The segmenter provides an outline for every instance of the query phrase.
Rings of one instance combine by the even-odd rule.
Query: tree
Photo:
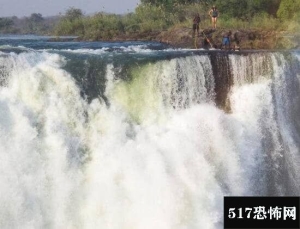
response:
[[[278,15],[276,14],[279,8],[281,1],[282,0],[270,0],[267,2],[270,2],[267,7],[267,11],[269,15],[271,15],[275,17]]]
[[[42,15],[43,14],[37,13],[32,13],[31,16],[26,18],[25,23],[25,28],[27,29],[27,33],[31,33],[36,34],[40,33],[43,29],[44,25],[43,26],[44,19]]]
[[[226,0],[228,1],[220,0],[216,0],[215,4],[223,15],[227,15],[230,17],[232,17],[246,20],[252,17],[256,14],[265,13],[272,14],[274,17],[274,12],[276,12],[278,8],[280,0]]]
[[[82,10],[77,8],[72,7],[68,9],[65,14],[65,18],[68,20],[73,21],[77,19],[79,19],[83,17],[83,13]]]
[[[277,12],[277,16],[282,19],[289,19],[293,18],[294,15],[299,12],[300,8],[300,0],[281,0],[281,2],[279,8]]]
[[[13,25],[14,24],[12,19],[8,18],[0,18],[0,30],[3,31],[9,31]]]
[[[65,14],[56,27],[56,34],[63,35],[74,35],[83,36],[85,32],[84,24],[84,20],[83,16],[84,16],[81,9],[77,9],[77,8],[72,7],[68,9]]]
[[[38,23],[42,22],[44,19],[42,15],[43,14],[37,13],[32,13],[29,19],[29,20],[33,22]]]
[[[218,9],[222,15],[228,15],[229,17],[233,17],[241,19],[245,19],[247,16],[248,12],[248,1],[250,0],[229,0],[225,1],[221,0],[217,0],[215,4]]]

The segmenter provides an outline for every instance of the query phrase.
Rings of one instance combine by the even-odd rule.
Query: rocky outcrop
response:
[[[231,37],[232,46],[236,45],[243,49],[293,49],[300,48],[300,35],[288,34],[284,32],[269,31],[257,30],[241,30],[231,29],[232,34]],[[200,30],[198,37],[194,38],[192,36],[192,30],[189,28],[174,28],[160,33],[156,38],[157,41],[164,42],[172,45],[176,47],[189,48],[199,48],[203,47],[204,38],[208,38],[210,42],[209,46],[213,46],[216,48],[220,48],[222,40],[223,34],[229,31],[228,29],[208,29]]]

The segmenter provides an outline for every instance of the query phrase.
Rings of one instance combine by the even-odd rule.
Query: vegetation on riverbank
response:
[[[11,17],[6,17],[0,18],[0,34],[28,34],[45,35],[49,35],[53,34],[54,30],[54,26],[55,28],[59,23],[61,17],[60,16],[56,16],[48,17],[44,18],[41,13],[32,13],[31,15],[27,17],[19,18],[15,16]]]
[[[195,14],[199,13],[201,18],[200,29],[214,41],[216,46],[219,46],[224,31],[232,30],[235,34],[241,38],[241,44],[242,48],[294,48],[299,47],[299,41],[297,34],[300,29],[300,0],[263,0],[265,1],[256,0],[251,1],[245,0],[230,0],[226,1],[218,0],[168,0],[142,0],[133,13],[122,15],[107,14],[101,12],[91,16],[86,16],[81,12],[73,12],[77,9],[70,8],[55,29],[55,34],[60,35],[78,35],[83,40],[155,40],[169,43],[176,46],[185,47],[191,47],[195,45],[192,38],[191,21]],[[218,8],[220,15],[218,22],[218,28],[215,32],[211,30],[211,20],[208,14],[209,9],[215,4]],[[202,32],[198,42],[205,37]]]
[[[236,36],[240,36],[242,40],[240,45],[245,48],[295,48],[299,47],[299,43],[300,19],[300,0],[229,0],[225,1],[221,0],[142,0],[134,12],[123,15],[109,14],[102,12],[97,13],[93,15],[85,15],[80,9],[72,8],[68,9],[65,14],[56,18],[56,23],[47,23],[40,14],[33,14],[27,18],[26,30],[35,33],[61,36],[62,35],[78,35],[80,40],[156,40],[183,47],[193,47],[192,30],[191,22],[195,14],[199,12],[201,19],[200,28],[201,32],[199,42],[205,37],[202,31],[212,39],[218,45],[222,37],[224,31],[232,30]],[[211,30],[211,23],[208,12],[212,5],[216,5],[220,13],[217,24],[217,30]],[[13,20],[0,18],[0,32],[13,32]]]

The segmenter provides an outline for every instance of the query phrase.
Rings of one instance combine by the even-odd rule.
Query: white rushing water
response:
[[[66,60],[58,54],[28,52],[19,54],[1,54],[0,61],[1,86],[0,91],[0,228],[65,228],[154,229],[188,229],[195,228],[216,229],[223,228],[223,195],[268,195],[272,189],[276,195],[299,194],[299,151],[290,115],[286,114],[288,96],[287,73],[288,63],[281,54],[269,54],[264,58],[258,54],[246,56],[229,56],[234,82],[230,92],[231,113],[225,113],[214,104],[214,82],[212,68],[208,56],[197,56],[161,61],[138,68],[131,83],[115,78],[112,65],[107,65],[107,81],[105,94],[110,102],[109,107],[100,99],[94,99],[90,104],[80,96],[80,89],[71,75],[62,68]],[[290,167],[290,171],[286,171],[281,158],[285,158]],[[281,182],[287,177],[295,182],[287,185]],[[294,77],[294,81],[299,83],[298,78]]]

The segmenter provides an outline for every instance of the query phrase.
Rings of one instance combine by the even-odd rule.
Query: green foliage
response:
[[[105,40],[112,39],[117,35],[121,33],[124,33],[124,28],[125,26],[122,21],[120,16],[109,14],[98,13],[96,15],[89,17],[84,20],[84,27],[85,29],[84,38],[88,39],[97,40],[101,39]]]
[[[41,32],[42,31],[46,30],[46,28],[43,23],[44,22],[44,18],[43,18],[42,14],[38,13],[32,13],[31,16],[26,18],[26,27],[25,27],[28,32],[29,33],[33,34],[37,34]]]
[[[57,35],[76,35],[81,36],[85,39],[89,39],[93,40],[100,39],[112,39],[116,36],[124,34],[132,34],[138,32],[143,33],[159,31],[165,30],[176,24],[186,21],[191,21],[195,13],[199,12],[202,9],[200,4],[194,4],[184,5],[176,4],[171,8],[163,5],[141,4],[136,8],[135,13],[131,13],[123,16],[111,14],[98,13],[92,16],[86,17],[82,16],[71,20],[67,13],[62,18],[55,30]]]
[[[228,1],[220,0],[216,0],[215,4],[219,10],[222,15],[224,14],[230,17],[236,18],[244,20],[248,20],[254,16],[254,15],[263,13],[274,14],[277,10],[279,5],[278,0],[226,0]]]
[[[253,17],[249,26],[250,28],[251,29],[275,31],[277,30],[281,30],[284,28],[282,23],[280,23],[279,19],[273,17],[266,13],[261,13],[263,14],[258,14]]]
[[[9,27],[13,25],[13,21],[11,19],[7,18],[0,18],[0,27],[1,29],[7,27]]]
[[[277,12],[277,16],[282,19],[288,20],[293,18],[298,12],[299,14],[300,8],[300,0],[281,0],[281,2],[279,8]]]
[[[56,35],[76,35],[88,40],[107,40],[128,35],[133,37],[137,37],[139,33],[145,35],[162,31],[175,27],[192,27],[192,19],[196,13],[200,13],[201,22],[200,29],[211,27],[211,20],[208,13],[212,5],[216,5],[220,13],[218,20],[218,28],[234,29],[249,29],[282,30],[296,32],[300,31],[300,0],[196,0],[141,0],[141,4],[139,4],[134,13],[123,15],[108,14],[101,12],[91,16],[85,16],[81,10],[73,7],[69,8],[63,15],[52,20],[47,20],[39,13],[34,13],[27,17],[20,19],[16,17],[6,18],[0,18],[0,33],[7,33],[40,34],[53,34],[53,30]]]
[[[11,31],[13,24],[14,24],[12,19],[8,18],[0,18],[0,31],[3,32],[7,32]]]
[[[139,31],[140,30],[140,26],[137,20],[137,18],[135,14],[131,13],[129,14],[128,14],[122,18],[122,21],[124,25],[124,30],[125,34],[135,33]]]
[[[41,13],[32,13],[30,16],[26,17],[19,18],[15,16],[9,17],[4,17],[0,18],[0,33],[5,34],[27,34],[48,35],[53,35],[53,30],[54,26],[58,23],[59,17],[60,16],[56,16],[48,17],[44,18]]]
[[[77,9],[77,8],[72,7],[68,9],[65,14],[64,19],[67,20],[72,21],[77,20],[83,17],[83,14],[81,9]]]
[[[267,8],[266,12],[270,15],[274,17],[278,16],[277,15],[277,12],[279,8],[279,6],[281,2],[281,0],[272,0],[267,2],[269,2],[268,6],[267,4]]]
[[[43,14],[37,13],[32,13],[29,19],[30,19],[30,21],[37,23],[39,23],[43,21],[44,19],[42,15]]]
[[[293,33],[298,33],[299,35],[300,27],[300,11],[296,13],[295,13],[291,20],[286,20],[281,23],[284,24],[284,28],[286,28],[286,30]]]
[[[171,27],[179,24],[183,24],[191,28],[192,20],[196,13],[200,13],[202,23],[206,18],[208,19],[207,13],[208,9],[207,4],[203,3],[179,4],[175,2],[174,5],[170,6],[159,5],[143,4],[137,7],[133,16],[134,20],[136,21],[136,25],[140,28],[140,31],[152,31],[165,30]]]
[[[251,19],[247,20],[238,20],[235,18],[233,18],[226,16],[219,21],[219,27],[229,29],[245,29],[266,30],[280,30],[284,28],[284,24],[280,23],[279,19],[275,18],[272,16],[266,13],[260,13],[262,14],[257,14],[252,17]]]
[[[145,4],[137,7],[135,11],[135,20],[139,26],[139,27],[142,32],[159,30],[163,30],[168,28],[172,23],[172,14],[169,13],[171,12],[166,11],[164,7],[160,5],[159,6],[147,4]]]
[[[83,19],[79,18],[78,19],[74,19],[70,20],[66,19],[62,19],[56,27],[55,29],[55,33],[59,35],[74,35],[83,36],[84,34],[84,30]]]
[[[84,34],[84,22],[83,24],[84,18],[81,9],[74,8],[72,7],[67,10],[65,14],[62,18],[59,23],[56,27],[55,29],[55,33],[59,35],[74,35],[83,36]]]
[[[125,15],[121,15],[98,13],[92,16],[84,16],[81,10],[73,8],[68,9],[58,24],[55,29],[57,35],[77,35],[87,40],[108,40],[127,35],[133,35],[141,33],[146,34],[153,32],[159,32],[163,30],[167,30],[173,27],[187,27],[191,28],[193,18],[196,13],[200,13],[201,22],[199,27],[203,29],[211,26],[211,20],[208,13],[212,5],[216,5],[220,13],[218,23],[218,28],[239,29],[283,30],[289,29],[295,31],[299,28],[300,12],[300,0],[294,1],[293,12],[289,19],[294,19],[289,23],[279,20],[285,17],[283,16],[278,19],[276,15],[284,14],[280,12],[286,12],[291,8],[289,2],[293,0],[219,0],[141,0],[142,4],[139,4],[134,13],[130,13]]]
[[[51,25],[49,22],[49,20],[45,20],[42,15],[43,14],[37,13],[32,13],[29,17],[25,17],[20,19],[16,17],[12,17],[0,18],[0,31],[1,33],[5,33],[16,34],[16,33],[23,34],[49,34],[52,32],[51,29]]]

